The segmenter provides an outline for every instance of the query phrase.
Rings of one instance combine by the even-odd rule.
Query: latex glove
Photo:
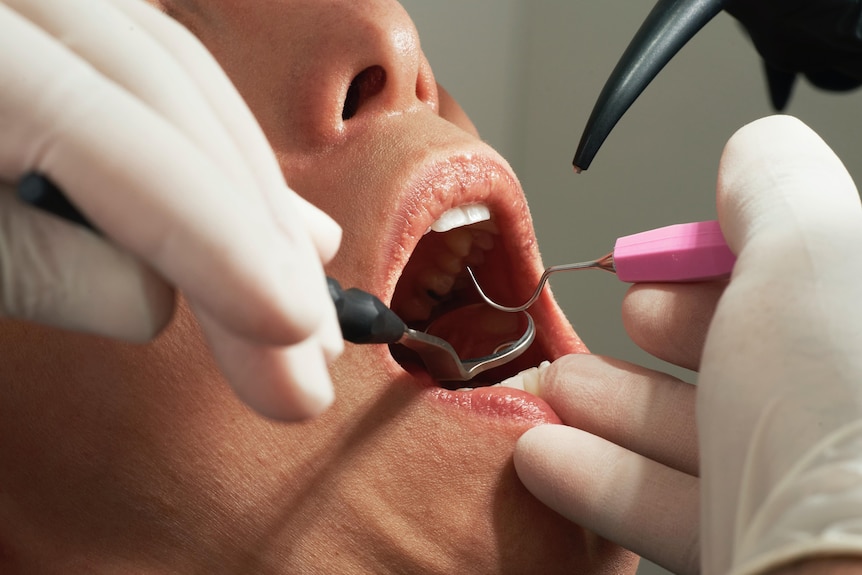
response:
[[[739,255],[730,284],[721,298],[706,340],[699,381],[698,418],[703,484],[703,573],[759,573],[801,557],[831,554],[862,555],[862,309],[858,302],[862,287],[862,206],[854,183],[834,153],[809,129],[793,118],[774,117],[747,126],[734,136],[723,153],[718,186],[718,214],[728,244]]]
[[[302,200],[287,187],[271,148],[248,108],[214,60],[188,31],[141,0],[3,0],[0,4],[0,74],[4,79],[0,96],[0,222],[0,314],[138,342],[152,338],[170,320],[175,288],[181,291],[198,318],[221,369],[241,398],[268,416],[291,419],[319,414],[334,398],[326,364],[343,346],[321,265],[337,251],[341,230],[329,217]],[[47,174],[110,241],[16,202],[11,193],[15,182],[31,170]]]
[[[859,356],[861,311],[855,301],[862,286],[862,213],[856,188],[838,160],[819,138],[796,120],[778,116],[749,125],[731,138],[722,159],[719,183],[719,217],[730,246],[740,255],[732,279],[724,295],[720,284],[637,287],[628,295],[624,311],[629,331],[663,357],[694,369],[701,365],[697,402],[702,481],[702,564],[704,573],[762,573],[797,559],[833,554],[862,556],[860,471],[862,467],[862,361]],[[679,443],[691,454],[691,405],[678,383],[648,371],[631,384],[633,368],[592,357],[560,359],[538,379],[539,392],[566,421],[594,434],[561,426],[539,427],[524,434],[515,453],[515,465],[523,481],[538,497],[568,517],[677,572],[697,573],[696,513],[691,499],[698,486],[680,473],[692,470],[671,455]],[[700,362],[704,327],[720,297]]]
[[[514,454],[515,467],[522,482],[538,499],[573,522],[677,573],[698,573],[698,477],[697,436],[695,426],[695,387],[671,376],[613,359],[584,354],[565,356],[543,369],[532,385],[528,383],[524,388],[544,398],[561,418],[565,425],[545,425],[528,430],[518,441]]]
[[[729,0],[726,10],[740,21],[746,29],[764,62],[773,105],[778,110],[783,110],[790,96],[797,74],[803,74],[817,87],[832,90],[848,90],[862,85],[862,4],[857,0]]]
[[[548,401],[565,425],[547,425],[529,430],[519,440],[514,455],[515,468],[526,487],[546,504],[574,522],[678,574],[700,573],[698,448],[695,418],[695,387],[672,376],[623,361],[592,355],[568,355],[545,367],[520,374],[526,389]],[[707,329],[726,282],[709,282],[693,284],[643,284],[632,286],[623,304],[623,321],[633,340],[656,357],[684,368],[698,370]]]

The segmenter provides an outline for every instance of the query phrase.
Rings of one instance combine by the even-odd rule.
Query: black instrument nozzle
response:
[[[599,149],[615,125],[635,100],[674,55],[708,22],[722,10],[727,0],[658,0],[615,67],[602,90],[586,125],[573,160],[574,171],[579,172],[588,168]]]
[[[363,344],[376,343],[396,343],[404,334],[408,328],[401,319],[375,296],[367,292],[354,288],[344,290],[336,280],[327,276],[327,282],[331,297],[334,303],[344,339],[353,343]]]

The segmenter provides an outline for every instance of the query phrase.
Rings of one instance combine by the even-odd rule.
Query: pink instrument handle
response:
[[[619,238],[616,242],[613,254],[615,269],[620,280],[633,283],[652,282],[693,282],[724,278],[728,277],[737,259],[727,246],[717,221],[706,221],[673,225]]]

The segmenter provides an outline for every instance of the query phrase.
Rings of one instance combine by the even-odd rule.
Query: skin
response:
[[[518,410],[506,413],[484,412],[441,400],[440,389],[404,372],[384,346],[350,346],[330,368],[338,397],[334,407],[314,421],[288,424],[266,419],[243,405],[220,377],[197,325],[181,299],[172,323],[153,343],[137,346],[10,321],[0,322],[0,381],[5,382],[0,413],[0,571],[6,573],[60,572],[354,573],[631,573],[638,562],[634,555],[565,520],[531,496],[516,478],[511,457],[516,440],[526,429],[557,418],[541,400],[513,394]],[[214,0],[157,5],[192,30],[223,65],[264,128],[292,188],[333,216],[344,228],[343,246],[326,273],[390,301],[403,266],[429,222],[467,197],[490,204],[505,235],[506,251],[525,271],[512,290],[529,294],[542,267],[522,193],[506,162],[480,140],[463,111],[435,82],[411,20],[396,2],[332,0]],[[540,336],[531,363],[585,350],[549,296],[534,308]],[[385,71],[385,81],[366,76],[348,121],[342,118],[348,86],[364,70],[376,66]]]

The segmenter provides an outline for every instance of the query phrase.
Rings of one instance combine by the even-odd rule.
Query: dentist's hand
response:
[[[857,528],[861,515],[862,428],[862,357],[858,294],[862,288],[862,211],[856,189],[840,162],[819,138],[797,121],[779,116],[749,125],[731,138],[722,160],[719,182],[719,217],[729,244],[739,256],[733,278],[725,292],[722,285],[638,286],[628,296],[623,310],[632,339],[660,357],[701,371],[697,393],[703,525],[698,545],[697,486],[694,441],[693,389],[660,374],[598,358],[563,358],[540,377],[539,392],[559,411],[564,421],[581,429],[552,426],[531,430],[522,438],[515,455],[516,466],[526,485],[541,499],[570,518],[677,572],[714,574],[778,572],[794,561],[827,556],[857,557],[854,568],[862,568],[862,539]],[[590,406],[607,405],[610,397],[615,411],[596,413]],[[704,327],[713,318],[704,348]],[[827,572],[821,564],[809,572]]]
[[[175,289],[181,291],[199,320],[222,371],[240,397],[260,412],[276,418],[296,419],[319,414],[334,399],[327,364],[344,345],[321,268],[337,251],[342,231],[335,222],[288,189],[271,148],[247,106],[211,56],[184,28],[140,0],[0,0],[0,154],[0,315],[133,341],[147,341],[161,330],[172,316]],[[14,183],[32,170],[48,175],[106,238],[21,204],[13,196]]]
[[[671,376],[618,360],[585,354],[564,356],[540,371],[537,380],[524,386],[547,401],[566,425],[545,425],[527,431],[519,440],[514,455],[515,467],[525,486],[544,503],[572,521],[678,574],[698,574],[698,515],[699,493],[697,436],[695,422],[695,387]]]
[[[862,358],[862,306],[858,305],[862,286],[862,209],[857,188],[837,157],[809,128],[790,118],[774,117],[749,125],[736,134],[725,151],[719,173],[718,210],[725,238],[738,257],[733,276],[719,303],[706,340],[699,379],[698,422],[702,468],[702,544],[704,573],[760,573],[802,558],[839,554],[862,559]]]

